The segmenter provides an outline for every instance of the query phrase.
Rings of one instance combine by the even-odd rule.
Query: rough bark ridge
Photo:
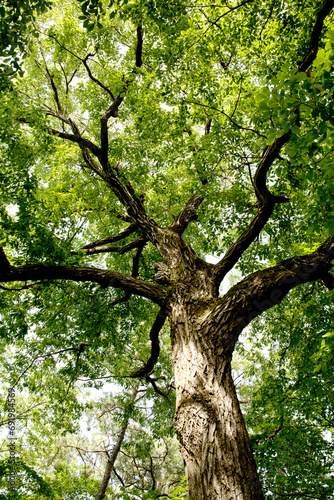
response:
[[[263,499],[262,491],[243,418],[239,405],[231,375],[231,353],[224,339],[224,330],[214,322],[206,322],[207,309],[198,304],[189,305],[189,288],[180,301],[173,303],[171,307],[170,319],[173,341],[173,357],[175,373],[176,397],[175,423],[182,455],[185,463],[190,499],[258,500]]]

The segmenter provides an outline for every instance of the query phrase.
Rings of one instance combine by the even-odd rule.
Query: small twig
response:
[[[158,387],[153,379],[148,375],[146,375],[145,379],[149,382],[150,382],[155,392],[160,395],[171,405],[171,403],[166,393],[165,393],[160,389]]]
[[[266,138],[266,136],[260,133],[254,129],[250,127],[243,127],[233,120],[233,118],[222,110],[209,105],[204,104],[193,101],[184,100],[184,102],[198,106],[204,107],[210,109],[219,113],[226,117],[230,122],[240,130],[250,131],[254,133],[259,137]]]

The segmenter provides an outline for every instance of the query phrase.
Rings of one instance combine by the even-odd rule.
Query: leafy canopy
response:
[[[290,198],[290,202],[278,205],[258,240],[244,253],[236,268],[242,276],[293,255],[311,252],[333,232],[333,91],[334,34],[331,17],[327,19],[318,54],[309,70],[296,72],[308,48],[314,18],[324,2],[307,0],[219,2],[212,4],[201,1],[173,2],[142,0],[55,2],[7,2],[0,9],[4,78],[21,68],[1,96],[1,123],[0,136],[1,242],[13,264],[84,265],[113,269],[131,276],[135,251],[87,253],[84,247],[91,242],[115,235],[129,227],[123,207],[100,177],[87,168],[77,143],[68,139],[73,121],[85,139],[100,145],[100,118],[111,103],[111,96],[125,97],[117,113],[109,122],[108,160],[127,178],[144,201],[148,213],[162,226],[170,225],[192,194],[203,194],[198,223],[190,225],[184,237],[202,258],[221,255],[248,225],[258,206],[253,187],[255,170],[264,148],[286,133],[292,136],[268,176],[271,193]],[[27,392],[33,403],[43,399],[48,413],[35,411],[30,435],[38,422],[51,433],[75,432],[87,405],[78,396],[81,386],[100,388],[106,377],[127,376],[150,357],[149,331],[158,310],[147,301],[132,295],[129,299],[123,290],[103,289],[95,284],[51,281],[1,287],[1,330],[4,381]],[[332,449],[324,431],[332,428],[331,378],[327,375],[333,360],[329,344],[334,327],[328,319],[332,300],[315,295],[297,306],[284,303],[255,325],[251,337],[254,346],[244,362],[245,380],[240,393],[249,399],[246,412],[265,486],[271,499],[309,488],[320,498],[327,498],[323,488],[332,488]],[[159,438],[172,427],[172,406],[150,386],[147,394],[150,417],[148,425],[153,436]],[[167,327],[164,328],[160,358],[153,374],[173,405],[172,374]],[[153,282],[159,257],[155,248],[147,244],[140,255],[139,277]],[[48,468],[54,482],[69,481],[72,471],[61,462]],[[32,453],[21,470],[38,467],[34,481],[44,488],[44,466]],[[143,35],[142,64],[136,64],[139,27]],[[127,394],[133,385],[126,377],[118,385]],[[125,237],[122,246],[141,236],[138,231]],[[301,444],[291,451],[289,443],[297,437]],[[308,448],[306,479],[303,456]],[[96,475],[88,488],[96,489]],[[182,484],[174,492],[184,493]],[[287,326],[282,329],[282,315]],[[267,353],[261,351],[264,341]]]

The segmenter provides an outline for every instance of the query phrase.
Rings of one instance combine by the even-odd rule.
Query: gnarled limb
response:
[[[85,146],[79,144],[81,148],[83,159],[84,159],[87,166],[90,170],[96,173],[101,177],[103,178],[103,174],[102,170],[98,164],[94,161],[88,150]]]
[[[209,317],[211,321],[229,323],[229,331],[228,338],[223,340],[225,347],[232,351],[240,333],[252,320],[268,309],[280,303],[290,290],[301,284],[318,280],[324,281],[330,289],[334,289],[334,278],[328,271],[333,267],[334,253],[334,236],[330,236],[317,250],[310,254],[294,257],[283,261],[277,265],[251,274],[230,289],[219,301],[219,305],[215,307]]]
[[[149,299],[161,305],[163,305],[167,295],[165,290],[159,286],[123,274],[118,272],[90,267],[68,266],[47,266],[40,263],[35,265],[28,265],[16,267],[11,266],[8,271],[8,267],[0,269],[0,282],[32,281],[57,280],[69,280],[79,282],[93,282],[98,283],[101,287],[106,288],[110,287],[115,288],[122,289],[126,291]]]

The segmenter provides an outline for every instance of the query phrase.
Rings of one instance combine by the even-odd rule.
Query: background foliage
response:
[[[90,256],[79,250],[88,242],[123,231],[122,208],[104,184],[86,168],[76,144],[61,140],[51,129],[66,131],[69,125],[58,116],[71,117],[90,140],[98,142],[100,117],[110,104],[110,95],[88,75],[86,61],[94,78],[117,95],[129,79],[126,97],[110,127],[109,158],[129,176],[137,192],[143,194],[148,211],[162,226],[170,223],[192,194],[204,194],[205,200],[199,211],[199,221],[188,228],[185,238],[202,258],[222,255],[257,210],[252,181],[263,146],[291,129],[291,140],[269,177],[271,192],[290,197],[290,203],[278,206],[259,238],[241,258],[232,280],[291,256],[312,251],[334,230],[333,196],[333,80],[334,34],[330,18],[317,57],[308,73],[295,71],[307,48],[315,14],[323,2],[307,0],[220,2],[213,4],[192,0],[185,3],[145,0],[24,2],[7,0],[1,7],[1,121],[0,138],[1,242],[15,265],[26,263],[95,265],[131,274],[132,254],[109,253]],[[116,441],[134,381],[125,377],[150,356],[149,333],[156,311],[149,302],[134,296],[122,303],[123,291],[104,289],[90,283],[56,282],[1,286],[1,324],[2,420],[5,424],[7,387],[16,385],[18,415],[18,498],[91,499],[96,495],[105,465],[105,454],[99,452]],[[332,294],[321,283],[296,290],[280,305],[262,315],[243,336],[235,361],[235,375],[260,473],[268,499],[333,498],[333,345]],[[131,420],[108,492],[110,498],[183,498],[186,494],[182,466],[173,432],[173,379],[167,325],[162,334],[162,350],[154,372],[155,386],[142,380],[142,397],[131,411]],[[140,260],[140,277],[154,280],[157,251],[147,244]],[[137,26],[144,26],[143,65],[133,74]],[[6,498],[7,453],[4,439],[1,465],[1,498]]]

